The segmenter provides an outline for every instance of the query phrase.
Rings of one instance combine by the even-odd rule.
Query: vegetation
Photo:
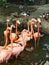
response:
[[[0,5],[3,5],[7,3],[7,0],[0,0]]]

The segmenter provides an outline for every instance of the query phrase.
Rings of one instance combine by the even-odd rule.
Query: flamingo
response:
[[[8,37],[7,39],[8,36],[6,34],[6,41],[4,46],[6,47],[0,46],[0,63],[4,62],[5,60],[6,62],[7,63],[12,54],[12,38],[11,41],[11,48],[7,48],[7,41]],[[12,23],[11,27],[11,31],[14,26],[15,29],[15,27]],[[6,32],[7,32],[7,31],[6,30]]]
[[[28,23],[28,28],[29,34],[27,35],[29,38],[29,35],[31,39],[32,37],[32,26],[31,28],[31,32],[29,26],[31,26],[31,20],[29,20]]]
[[[17,58],[19,54],[23,51],[26,45],[26,40],[23,35],[22,33],[22,36],[17,40],[21,40],[17,43],[19,44],[15,43],[14,44],[12,40],[12,50],[13,48],[12,52],[12,56],[16,56],[16,58]],[[11,44],[10,43],[7,47],[8,49],[11,48]]]
[[[31,40],[33,38],[33,34],[32,25],[32,23],[34,27],[34,23],[38,21],[34,18],[32,18],[32,19],[28,21],[28,29],[29,33],[27,34],[28,38],[29,36]],[[31,32],[29,27],[29,25],[31,28]]]
[[[0,50],[0,63],[4,62],[5,60],[6,62],[6,64],[11,56],[12,49],[8,50],[10,49],[5,48],[5,49]]]
[[[16,55],[16,59],[18,55],[23,51],[26,46],[26,42],[27,42],[25,38],[22,36],[22,41],[20,43],[22,46],[19,47],[18,51],[19,51]]]
[[[6,21],[7,25],[6,30],[4,32],[5,39],[5,43],[4,46],[0,46],[0,50],[5,49],[6,45],[7,47],[8,42],[8,38],[10,31],[9,33],[10,27],[8,27],[8,24],[9,20],[7,19]]]
[[[40,18],[37,19],[38,23],[38,32],[35,32],[35,34],[33,30],[33,36],[35,41],[35,49],[36,47],[36,42],[38,39],[38,43],[39,45],[40,35],[41,35],[40,32],[40,25],[41,21]]]
[[[25,29],[20,33],[24,35],[24,36],[27,40],[28,42],[32,37],[32,28],[31,26],[31,30],[30,32],[30,28],[29,28],[31,20],[29,20],[28,23],[28,30]]]
[[[8,43],[8,37],[10,33],[9,29],[10,31],[10,27],[8,27],[8,24],[9,20],[8,19],[6,20],[7,26],[5,32],[4,30],[5,42],[5,46],[4,44],[5,48]]]
[[[16,33],[11,33],[10,38],[11,40],[12,38],[14,43],[17,38],[18,40],[18,24],[20,24],[19,20],[17,20],[16,23]]]

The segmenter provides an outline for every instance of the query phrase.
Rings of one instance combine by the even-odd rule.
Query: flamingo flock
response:
[[[18,21],[20,20],[16,20],[16,26],[13,24],[12,23],[10,27],[8,26],[9,20],[8,19],[6,20],[7,26],[5,31],[4,32],[5,42],[4,46],[0,46],[0,63],[7,61],[5,62],[7,63],[11,56],[15,56],[17,58],[19,54],[23,51],[27,44],[27,40],[28,41],[34,38],[35,44],[34,42],[35,46],[36,49],[36,41],[38,40],[38,43],[37,44],[39,44],[40,36],[40,25],[41,21],[39,17],[37,20],[35,18],[31,18],[33,19],[29,20],[27,24],[28,24],[28,31],[27,29],[23,29],[21,32],[21,34],[18,34],[18,24],[22,24]],[[34,32],[34,26],[35,24],[33,23],[37,22],[38,24],[38,31],[36,32]],[[16,32],[14,33],[12,32],[12,28],[16,28]],[[8,43],[8,36],[10,40],[11,41],[9,45]],[[30,29],[31,29],[31,30],[30,31]]]

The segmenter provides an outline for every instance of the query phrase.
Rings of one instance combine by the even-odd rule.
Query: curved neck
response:
[[[8,36],[6,33],[5,38],[5,42],[4,46],[6,47],[8,43]],[[5,32],[7,33],[7,31]]]
[[[4,46],[6,47],[8,43],[8,20],[6,24],[7,24],[6,30],[4,31],[6,31],[5,38],[5,42]]]

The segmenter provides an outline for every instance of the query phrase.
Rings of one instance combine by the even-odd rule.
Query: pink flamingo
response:
[[[6,64],[11,56],[11,54],[12,50],[10,49],[9,51],[6,47],[5,49],[0,50],[0,63],[4,62],[5,60],[6,62]]]
[[[33,19],[32,17],[31,22],[35,22],[34,23],[38,21],[34,18]]]
[[[7,19],[6,21],[7,25],[6,30],[4,32],[5,39],[5,43],[4,46],[0,46],[0,50],[5,49],[6,45],[7,47],[8,41],[8,37],[10,32],[9,31],[10,27],[9,29],[8,24],[9,20]]]
[[[33,32],[32,25],[34,26],[34,23],[38,21],[34,18],[32,18],[32,19],[28,21],[28,32],[30,30],[29,25],[31,28],[31,33],[30,31],[28,36],[30,36],[32,40],[33,36]]]
[[[17,38],[18,40],[18,24],[20,24],[19,20],[17,20],[16,23],[16,33],[11,33],[10,38],[11,40],[12,38],[14,43]]]
[[[39,45],[40,35],[40,25],[41,21],[40,18],[37,19],[38,23],[38,32],[35,32],[35,34],[33,29],[33,35],[35,42],[35,49],[36,47],[36,42],[38,39],[38,43]]]
[[[28,42],[32,37],[32,26],[31,28],[31,32],[29,27],[31,24],[30,25],[31,20],[29,20],[28,23],[28,30],[25,29],[20,33],[24,35],[24,36],[27,40]],[[20,35],[20,36],[21,36],[22,35]]]
[[[19,42],[17,40],[18,44],[17,43],[13,43],[12,41],[12,49],[13,47],[12,54],[13,56],[17,56],[15,57],[17,58],[19,54],[23,51],[26,45],[26,40],[23,35],[22,33],[22,35],[19,39],[18,38]],[[10,43],[7,47],[7,48],[11,48],[11,44]]]
[[[23,35],[26,39],[28,42],[30,39],[30,35],[25,28],[24,30],[21,34],[21,35],[18,36],[21,38],[22,33]]]
[[[9,20],[7,19],[6,21],[7,25],[6,30],[4,31],[5,41],[5,45],[4,46],[5,48],[8,43],[8,37],[10,33],[9,29],[10,31],[10,27],[8,27],[8,24]]]
[[[8,36],[6,34],[6,38],[5,47],[1,46],[0,47],[0,63],[4,62],[5,60],[6,62],[6,64],[11,56],[12,52],[12,45],[11,48],[7,48],[7,38]],[[11,31],[13,26],[15,29],[15,27],[12,23],[11,27]],[[11,46],[12,44],[12,39],[11,41]],[[6,30],[6,32],[7,32],[7,31]]]

